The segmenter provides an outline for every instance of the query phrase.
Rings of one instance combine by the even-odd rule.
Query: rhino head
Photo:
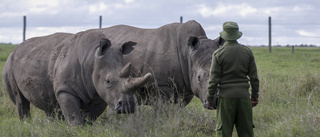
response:
[[[222,38],[218,37],[217,39],[213,40],[209,39],[205,36],[192,36],[189,38],[188,45],[190,50],[189,67],[189,76],[191,88],[195,96],[196,95],[203,102],[205,101],[207,92],[211,65],[213,52],[221,46],[223,45],[224,41]]]
[[[92,79],[93,79],[94,86],[98,94],[110,107],[118,113],[134,113],[136,106],[136,97],[134,93],[137,89],[145,85],[150,79],[153,76],[149,73],[142,77],[133,78],[129,78],[129,76],[131,65],[130,63],[124,66],[123,63],[123,55],[129,54],[133,50],[133,46],[137,43],[133,42],[126,42],[121,45],[123,46],[111,46],[111,42],[107,39],[103,38],[100,43],[96,50],[95,55],[94,67]]]

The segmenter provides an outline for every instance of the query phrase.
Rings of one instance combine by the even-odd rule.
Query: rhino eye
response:
[[[105,80],[107,84],[110,84],[112,82],[108,79],[106,80]]]

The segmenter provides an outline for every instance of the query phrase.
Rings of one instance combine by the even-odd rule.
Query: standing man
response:
[[[212,60],[208,90],[207,99],[205,103],[206,108],[211,109],[217,108],[217,113],[216,134],[220,137],[231,137],[235,125],[239,137],[254,137],[253,129],[252,108],[258,104],[259,90],[259,82],[256,65],[252,51],[247,47],[238,43],[237,41],[242,35],[236,22],[225,22],[223,25],[223,30],[219,35],[226,41],[222,47],[213,53]],[[213,102],[215,95],[218,91],[218,96],[217,102]],[[249,80],[251,85],[251,96],[249,90]]]

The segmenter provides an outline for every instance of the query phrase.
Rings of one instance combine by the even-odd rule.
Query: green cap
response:
[[[223,25],[223,30],[224,31],[220,32],[220,36],[225,40],[235,40],[239,39],[242,35],[242,32],[239,31],[239,28],[237,23],[235,22],[225,22]]]

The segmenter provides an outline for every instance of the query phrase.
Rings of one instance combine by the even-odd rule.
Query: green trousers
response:
[[[219,97],[217,105],[217,117],[216,132],[216,136],[221,137],[231,137],[232,135],[233,129],[235,125],[239,137],[252,137],[254,136],[253,129],[254,127],[252,117],[252,107],[250,98],[223,98]]]

